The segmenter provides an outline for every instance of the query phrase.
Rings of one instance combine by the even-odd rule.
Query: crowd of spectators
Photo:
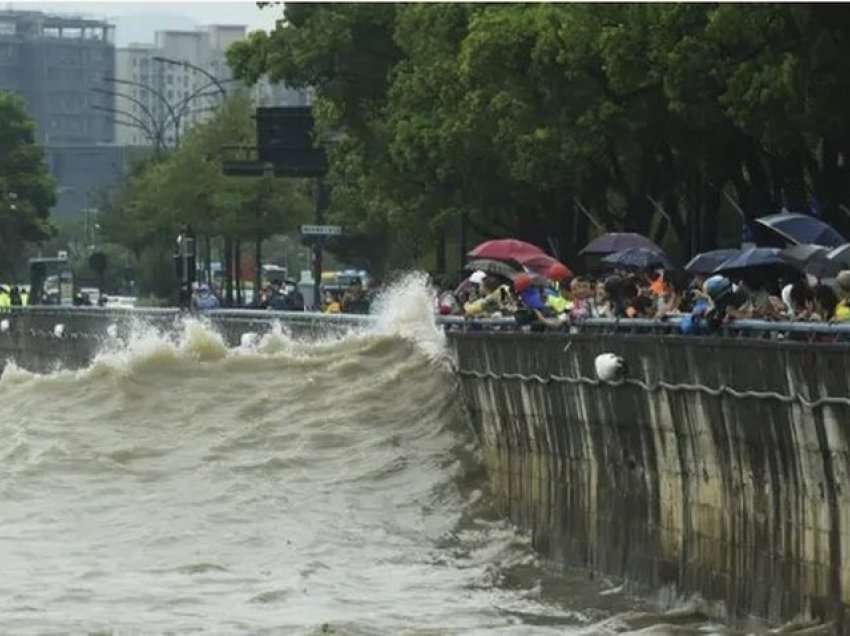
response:
[[[683,330],[697,331],[735,320],[752,319],[775,321],[850,321],[850,271],[841,271],[832,284],[825,284],[804,275],[757,279],[729,277],[721,275],[692,275],[680,270],[653,269],[640,271],[617,270],[586,275],[575,275],[556,263],[545,276],[523,271],[511,276],[475,271],[453,290],[443,290],[438,294],[437,309],[439,314],[471,318],[514,317],[518,323],[535,325],[540,328],[557,327],[590,318],[639,318],[661,320],[679,316]]]

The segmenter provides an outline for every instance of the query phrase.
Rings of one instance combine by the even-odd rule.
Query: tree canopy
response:
[[[23,252],[23,243],[42,240],[50,236],[53,229],[49,221],[50,208],[55,204],[55,184],[48,172],[42,148],[34,143],[34,122],[27,113],[22,99],[14,94],[0,91],[0,270],[8,274],[14,274],[17,259]]]
[[[159,159],[152,159],[138,165],[122,190],[106,204],[100,220],[104,238],[128,248],[141,263],[164,261],[163,272],[168,273],[172,269],[169,255],[176,233],[185,225],[190,225],[197,234],[207,237],[256,241],[293,229],[307,220],[312,207],[310,190],[304,181],[270,177],[225,177],[222,172],[223,146],[256,146],[252,104],[245,95],[234,95],[228,99],[210,120],[194,127],[175,151]],[[157,277],[152,274],[141,282],[146,291],[167,297],[171,275]]]
[[[781,209],[819,213],[850,237],[850,131],[845,103],[850,97],[842,64],[850,52],[850,17],[839,6],[811,4],[285,4],[282,20],[270,35],[260,33],[232,46],[227,56],[238,77],[253,81],[265,72],[292,85],[314,88],[319,126],[343,134],[331,150],[332,217],[374,238],[375,252],[401,265],[449,233],[455,234],[460,220],[481,237],[510,234],[553,247],[568,259],[595,231],[625,229],[646,233],[681,255],[740,240],[743,221]]]

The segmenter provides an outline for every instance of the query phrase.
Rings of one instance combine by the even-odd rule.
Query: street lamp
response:
[[[117,124],[141,130],[145,135],[154,145],[155,154],[159,154],[164,145],[162,131],[155,127],[152,131],[146,122],[132,113],[113,108],[105,107],[94,105],[91,109],[114,115],[119,115],[128,119],[131,121],[123,121],[113,117],[112,121]]]
[[[173,121],[177,121],[178,118],[172,104],[165,96],[162,92],[149,85],[139,82],[117,78],[111,76],[107,76],[102,79],[106,82],[134,87],[146,90],[159,100],[165,107]],[[179,130],[175,130],[175,146],[179,145]]]
[[[219,79],[202,67],[195,65],[184,60],[177,60],[160,56],[155,56],[151,59],[158,62],[175,66],[182,66],[185,68],[191,69],[204,75],[218,88],[223,98],[227,98],[227,92]]]
[[[108,112],[112,112],[134,120],[135,124],[129,124],[125,122],[116,122],[143,130],[150,141],[154,143],[156,153],[160,151],[164,143],[165,127],[168,121],[158,121],[153,113],[144,102],[129,94],[92,87],[90,90],[95,93],[111,97],[121,98],[137,106],[137,107],[148,120],[148,125],[144,125],[141,118],[132,113],[109,107],[94,105],[93,109]]]
[[[190,309],[193,286],[195,279],[196,249],[195,251],[195,236],[190,226],[187,225],[181,230],[176,239],[176,247],[174,256],[177,276],[179,285],[178,290],[178,307]]]

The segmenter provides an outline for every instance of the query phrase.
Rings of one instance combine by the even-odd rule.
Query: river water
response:
[[[313,343],[296,342],[280,328],[253,345],[229,350],[218,333],[198,322],[187,322],[183,332],[171,337],[139,328],[129,343],[101,353],[88,369],[36,375],[9,364],[0,379],[0,634],[82,633],[341,634],[499,634],[726,633],[701,615],[692,601],[664,613],[654,604],[629,596],[613,582],[575,572],[553,572],[539,563],[525,536],[494,513],[472,435],[467,431],[456,397],[442,334],[434,327],[423,284],[411,278],[393,290],[374,327]]]

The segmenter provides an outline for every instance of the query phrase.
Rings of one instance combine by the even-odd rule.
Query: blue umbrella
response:
[[[599,255],[610,254],[631,248],[645,248],[661,252],[661,249],[651,240],[639,234],[633,233],[608,233],[600,236],[593,240],[578,253],[584,255]]]
[[[622,268],[645,269],[657,268],[672,269],[673,265],[667,256],[658,250],[640,247],[621,250],[611,254],[601,259],[602,262]]]
[[[731,258],[740,254],[742,249],[732,248],[730,249],[719,249],[706,252],[697,255],[684,267],[685,271],[695,274],[710,274],[714,272],[716,268]]]
[[[787,241],[796,244],[814,244],[829,247],[837,247],[848,242],[834,228],[817,218],[807,215],[795,213],[780,213],[759,218],[754,221],[761,226],[767,228]]]

